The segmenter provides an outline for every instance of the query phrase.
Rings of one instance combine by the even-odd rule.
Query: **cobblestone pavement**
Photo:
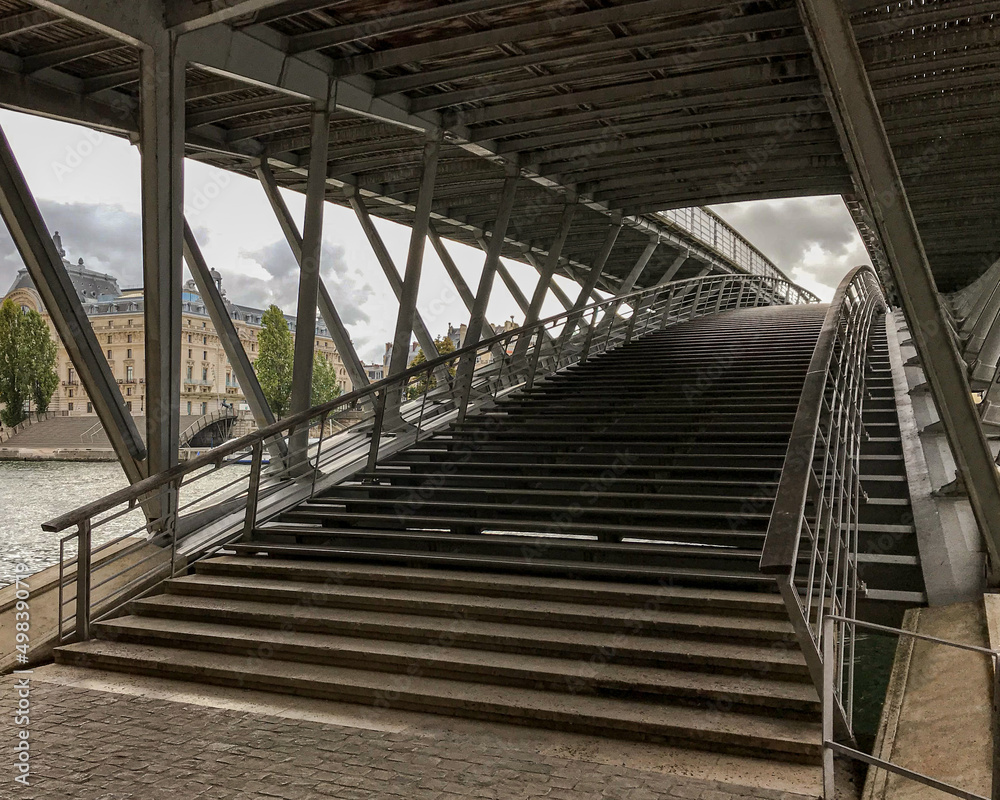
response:
[[[166,800],[278,798],[300,800],[310,798],[444,800],[451,798],[495,798],[501,800],[541,797],[553,800],[652,800],[656,798],[685,798],[689,800],[800,800],[804,797],[583,760],[563,758],[514,747],[489,735],[448,732],[381,732],[33,681],[30,696],[30,787],[14,783],[16,730],[11,713],[18,702],[13,680],[6,676],[0,694],[4,722],[0,749],[5,755],[0,781],[0,798],[26,800]]]

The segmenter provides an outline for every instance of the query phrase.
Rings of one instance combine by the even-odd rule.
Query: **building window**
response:
[[[126,366],[126,380],[131,383],[134,379],[134,368],[131,366]]]
[[[127,343],[132,343],[133,340],[132,335],[133,334],[128,334],[127,337]]]
[[[112,343],[112,335],[109,334],[107,338],[107,343],[110,344]]]
[[[126,402],[126,407],[129,412],[133,411],[132,410],[132,404],[131,400]]]
[[[203,321],[202,324],[202,326],[203,328],[207,328],[207,323]]]
[[[74,404],[73,402],[69,402],[68,405],[68,409],[69,411],[73,411],[74,409]]]
[[[203,344],[207,345],[207,335],[205,336],[203,336]]]
[[[203,351],[203,361],[207,361],[207,351]]]
[[[131,327],[133,324],[133,319],[131,318],[130,317],[127,321],[127,325]],[[129,337],[129,341],[131,341],[131,334]]]
[[[190,365],[187,368],[187,376],[188,381],[191,381],[193,376],[193,369]]]
[[[207,402],[202,402],[201,407],[201,411],[202,415],[208,414],[207,413]]]
[[[208,370],[207,368],[203,368],[202,373],[202,379],[203,381],[207,381],[208,377]]]
[[[131,396],[132,392],[131,387],[127,387],[126,390],[126,396]]]
[[[75,370],[72,368],[68,368],[68,384],[75,384]]]
[[[227,372],[226,375],[226,386],[227,388],[231,386],[231,373]]]
[[[114,321],[110,320],[108,322],[108,328],[112,328],[113,326],[113,322]]]
[[[113,355],[112,350],[109,349],[107,352],[107,359],[109,362],[113,359]]]
[[[192,343],[192,335],[190,334],[189,333],[187,339],[188,343]]]
[[[192,405],[191,401],[187,401],[187,415],[191,416],[192,412]]]
[[[128,359],[132,359],[132,349],[130,348],[127,349],[127,354],[126,358]]]
[[[92,413],[93,411],[92,403],[88,401],[87,406],[87,413]]]
[[[74,395],[74,390],[70,389],[68,392],[68,395],[71,399]]]

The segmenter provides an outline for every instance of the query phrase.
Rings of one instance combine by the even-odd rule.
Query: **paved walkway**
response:
[[[701,778],[664,774],[660,756],[644,745],[614,744],[610,750],[582,736],[539,733],[509,726],[459,721],[456,725],[415,728],[405,715],[374,716],[361,727],[320,721],[302,709],[316,706],[316,701],[302,701],[276,715],[266,694],[260,711],[252,703],[260,694],[245,702],[195,703],[172,699],[153,679],[100,689],[88,688],[63,666],[36,670],[30,685],[30,787],[16,784],[13,754],[18,728],[12,714],[18,703],[15,676],[3,676],[0,696],[3,724],[0,746],[5,755],[0,782],[0,797],[39,800],[168,800],[278,798],[297,800],[311,798],[441,800],[452,798],[495,798],[499,800],[540,797],[556,800],[652,800],[656,798],[685,798],[689,800],[800,800],[804,796],[771,789],[753,789]]]

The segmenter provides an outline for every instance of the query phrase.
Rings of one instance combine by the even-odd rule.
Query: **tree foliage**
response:
[[[414,399],[437,385],[437,379],[432,375],[421,375],[412,380],[407,390],[409,399]],[[439,336],[433,341],[440,357],[456,351],[453,340],[446,336]],[[428,362],[421,347],[408,365],[412,368]],[[449,364],[448,371],[453,378],[456,371],[456,364]]]
[[[5,405],[0,418],[5,425],[12,426],[25,420],[24,405],[32,401],[38,412],[45,413],[58,382],[58,376],[55,369],[57,350],[47,324],[38,312],[31,310],[24,311],[8,297],[0,307],[0,399]]]
[[[311,401],[311,405],[315,406],[327,403],[337,398],[341,393],[341,388],[338,377],[336,366],[333,362],[328,360],[325,354],[317,351],[314,355]]]
[[[288,413],[292,386],[292,372],[294,356],[293,338],[283,313],[280,308],[272,304],[262,315],[262,328],[258,335],[258,357],[253,364],[265,398],[276,417],[281,417]]]

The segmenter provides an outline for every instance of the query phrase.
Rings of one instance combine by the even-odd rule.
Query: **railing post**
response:
[[[834,620],[826,616],[823,623],[823,675],[822,700],[822,736],[823,746],[822,761],[824,800],[835,800],[834,751],[826,744],[833,741],[834,733],[835,673]]]
[[[526,389],[531,389],[533,386],[535,375],[537,371],[544,339],[543,337],[544,329],[539,327],[536,334],[534,346],[528,368],[525,386]]]
[[[705,282],[703,278],[699,283],[696,290],[694,299],[690,310],[689,319],[693,319],[696,315],[696,312],[702,295]]]
[[[992,722],[992,737],[993,741],[992,752],[992,785],[991,794],[992,800],[1000,800],[1000,655],[995,654],[992,659],[993,675]]]
[[[377,393],[377,397],[373,422],[372,437],[366,469],[370,476],[365,478],[365,482],[372,482],[374,479],[370,477],[376,468],[380,443],[386,408],[386,401],[388,392],[392,391],[391,387],[386,387]]]
[[[87,641],[90,637],[91,554],[91,520],[87,518],[78,524],[78,542],[76,580],[76,615],[75,624],[77,641]]]
[[[591,321],[585,338],[583,347],[579,361],[580,365],[586,363],[590,350],[596,327],[597,309],[595,308],[592,313]]]
[[[323,414],[321,418],[321,427],[319,440],[317,445],[317,449],[312,479],[312,486],[310,495],[310,499],[315,495],[315,491],[317,478],[320,471],[320,460],[322,448],[325,436],[325,429],[328,418],[328,414]]]
[[[263,441],[259,440],[253,443],[252,462],[248,488],[246,509],[242,541],[250,541],[255,524],[259,498],[259,492],[261,477],[263,450]]]
[[[721,310],[722,303],[726,287],[728,282],[726,278],[722,278],[718,293],[718,297],[714,309],[714,313],[719,313]]]

